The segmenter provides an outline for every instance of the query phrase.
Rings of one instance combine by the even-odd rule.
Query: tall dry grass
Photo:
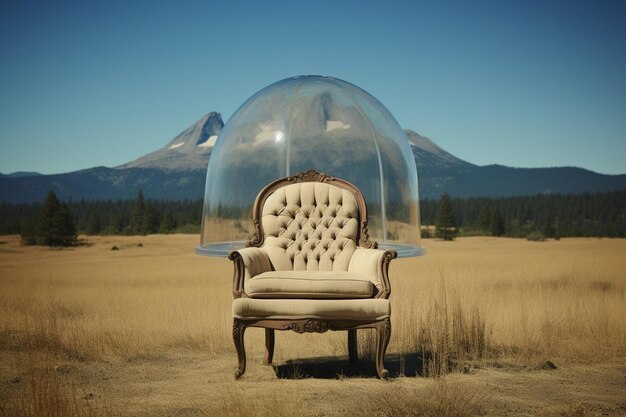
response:
[[[426,389],[395,387],[385,390],[378,395],[360,402],[354,411],[349,415],[356,416],[389,417],[399,416],[412,417],[466,417],[483,414],[483,395],[473,389],[465,387],[457,383],[449,383],[444,380],[440,380],[432,387]]]
[[[391,265],[392,291],[392,338],[389,351],[393,353],[420,353],[433,359],[434,373],[442,371],[451,359],[470,360],[492,357],[531,359],[550,356],[589,361],[626,355],[626,277],[625,242],[621,240],[572,239],[543,243],[506,239],[473,238],[449,242],[428,241],[429,253],[422,258],[398,260]],[[231,266],[227,260],[200,257],[192,254],[193,236],[142,237],[143,247],[137,247],[137,238],[94,238],[94,246],[61,251],[42,248],[26,248],[10,242],[0,254],[0,348],[43,351],[81,360],[119,359],[131,360],[155,357],[177,349],[201,350],[215,355],[232,352],[230,308]],[[345,354],[345,334],[325,334],[329,343],[319,343],[319,335],[279,334],[277,353],[288,359],[308,356]],[[361,355],[372,356],[375,333],[363,331],[360,336]],[[263,334],[252,329],[246,336],[252,353],[258,351]],[[122,250],[109,251],[112,244],[117,244]]]
[[[122,415],[112,409],[109,398],[104,399],[100,406],[93,404],[94,394],[85,391],[78,380],[67,375],[71,367],[53,367],[49,365],[53,360],[46,355],[36,354],[31,356],[19,375],[12,376],[10,382],[13,386],[11,395],[0,396],[0,416],[5,417],[87,417],[96,415],[101,416],[119,416]]]
[[[231,349],[230,333],[230,297],[226,290],[230,272],[227,266],[215,268],[201,264],[196,257],[187,256],[190,265],[183,259],[177,259],[176,246],[171,254],[165,247],[138,247],[122,237],[121,251],[111,251],[107,238],[101,246],[60,251],[38,248],[31,252],[21,247],[17,256],[6,258],[9,262],[0,269],[0,346],[6,349],[28,349],[62,354],[70,358],[83,360],[118,359],[128,360],[147,358],[165,353],[170,349],[198,349],[215,354]]]
[[[93,410],[83,397],[78,383],[49,370],[49,363],[60,360],[125,362],[132,363],[171,357],[187,352],[201,352],[215,358],[228,356],[235,363],[231,329],[231,264],[226,260],[194,256],[195,236],[91,237],[92,245],[64,251],[20,246],[18,237],[4,238],[0,250],[0,351],[23,357],[21,365],[0,364],[0,374],[20,376],[19,391],[0,390],[3,415],[46,415],[42,409],[57,409],[56,415],[110,414],[106,408]],[[544,359],[578,362],[595,362],[626,357],[626,244],[624,240],[564,239],[559,242],[531,242],[511,239],[465,238],[453,242],[425,241],[429,252],[422,258],[396,260],[391,264],[392,294],[392,337],[388,352],[389,357],[418,357],[418,374],[435,376],[472,366],[514,362],[529,367]],[[408,409],[422,410],[417,415],[469,415],[480,411],[474,394],[443,386],[426,401],[409,391],[392,390],[385,396],[377,415],[405,414]],[[347,355],[346,332],[299,335],[291,332],[277,333],[275,362],[317,357]],[[232,415],[289,413],[293,408],[282,407],[283,397],[253,397],[234,408],[228,393],[219,404],[205,413],[223,412]],[[263,330],[250,328],[245,335],[250,367],[259,366],[263,347]],[[375,336],[374,331],[359,331],[360,356],[373,357]],[[41,354],[53,360],[31,360]],[[364,407],[374,407],[374,403],[363,401]],[[121,250],[110,251],[113,244]]]
[[[392,267],[394,331],[391,344],[400,352],[418,352],[426,356],[427,373],[439,374],[450,368],[451,362],[461,364],[465,361],[504,359],[530,364],[548,357],[575,361],[596,362],[626,355],[626,296],[626,261],[622,255],[626,250],[625,242],[620,240],[573,239],[557,242],[540,243],[506,239],[476,238],[449,243],[447,248],[440,242],[433,242],[438,250],[432,257],[411,261],[401,261]]]

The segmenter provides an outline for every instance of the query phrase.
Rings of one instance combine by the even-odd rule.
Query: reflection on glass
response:
[[[397,250],[400,256],[414,256],[421,253],[420,240],[418,186],[414,157],[405,134],[388,110],[370,94],[351,84],[334,78],[318,76],[303,76],[282,80],[263,89],[246,101],[234,114],[222,130],[210,157],[207,173],[201,242],[196,252],[207,255],[225,256],[230,251],[244,246],[252,234],[251,207],[259,191],[267,184],[279,178],[312,169],[350,181],[360,189],[368,204],[370,236],[381,246]]]

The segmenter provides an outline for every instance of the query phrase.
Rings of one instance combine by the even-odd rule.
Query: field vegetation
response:
[[[245,332],[249,366],[243,381],[233,381],[236,360],[231,331],[231,263],[225,259],[205,258],[192,253],[199,237],[192,235],[87,237],[86,245],[64,249],[21,246],[19,236],[0,236],[0,415],[151,415],[278,415],[453,415],[623,415],[626,411],[626,240],[616,239],[565,239],[541,242],[491,237],[458,238],[454,243],[428,239],[426,257],[395,260],[391,266],[392,292],[392,336],[386,363],[393,377],[388,383],[376,380],[372,361],[374,332],[360,331],[361,366],[351,367],[347,360],[346,332],[305,335],[277,333],[275,367],[262,366],[263,330],[251,329]]]

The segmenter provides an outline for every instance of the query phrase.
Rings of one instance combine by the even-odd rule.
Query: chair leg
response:
[[[275,339],[275,334],[274,329],[269,329],[265,328],[265,347],[264,360],[264,364],[271,365],[273,358]]]
[[[348,329],[348,347],[349,359],[351,364],[356,365],[359,360],[358,356],[357,333],[357,329]]]
[[[390,339],[391,331],[391,324],[389,318],[385,318],[384,320],[378,323],[376,327],[377,333],[377,341],[376,364],[376,368],[377,374],[380,379],[388,379],[388,371],[384,367],[384,358],[388,344]]]
[[[233,324],[233,338],[235,346],[237,351],[238,359],[238,367],[235,373],[235,379],[239,379],[245,372],[246,366],[246,356],[244,342],[244,334],[246,327],[245,322],[235,318]]]

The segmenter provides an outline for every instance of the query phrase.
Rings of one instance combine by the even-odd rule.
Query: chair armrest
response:
[[[271,265],[267,254],[264,249],[256,247],[249,247],[236,251],[232,251],[227,258],[234,262],[233,289],[233,294],[234,298],[240,298],[244,293],[245,284],[248,280],[257,275],[271,270]]]
[[[374,283],[378,290],[374,298],[388,298],[391,292],[388,271],[389,263],[398,256],[395,251],[388,251],[373,249],[357,248],[350,260],[348,268],[348,272],[353,272],[361,274],[367,277]]]

